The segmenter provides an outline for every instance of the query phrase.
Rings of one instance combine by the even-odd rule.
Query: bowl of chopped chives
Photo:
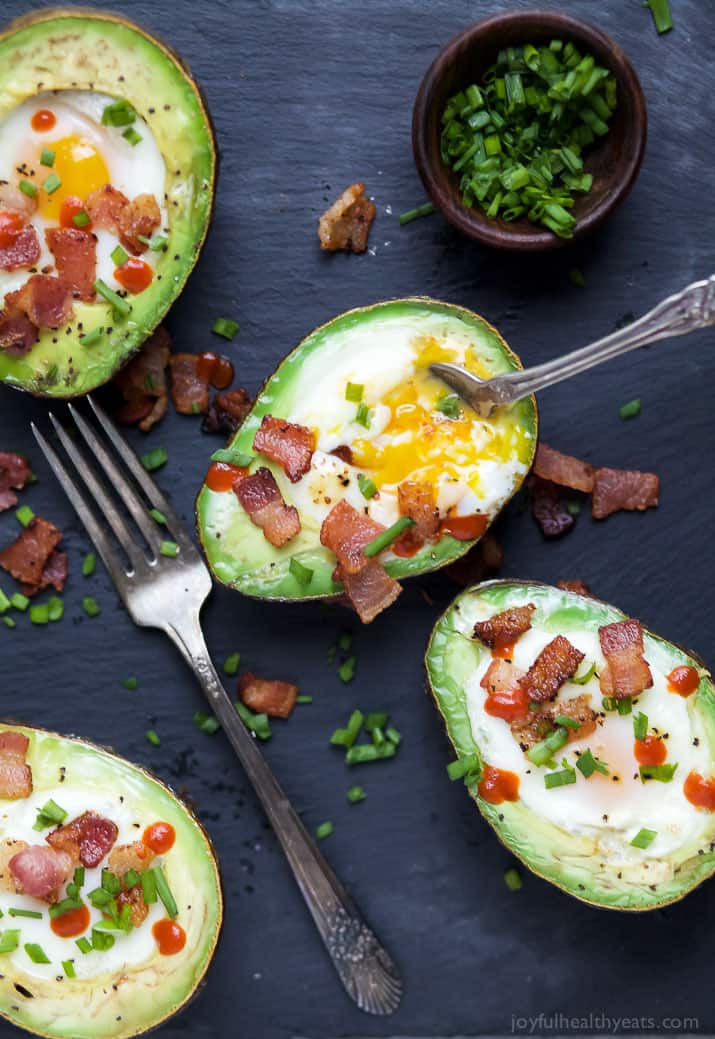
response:
[[[413,109],[412,142],[417,169],[434,206],[455,226],[472,238],[496,248],[519,251],[541,251],[565,245],[592,230],[616,209],[630,191],[639,171],[647,140],[647,114],[644,96],[635,71],[621,48],[601,30],[556,12],[529,11],[494,16],[468,27],[440,50],[421,83]]]

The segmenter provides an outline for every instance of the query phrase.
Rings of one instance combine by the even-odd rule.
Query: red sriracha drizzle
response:
[[[5,248],[11,246],[23,228],[23,222],[22,217],[17,213],[3,210],[0,214],[0,248]]]
[[[711,778],[707,779],[697,772],[691,771],[684,782],[684,794],[686,798],[690,803],[699,808],[703,808],[709,811],[715,811],[715,780]]]
[[[84,205],[81,199],[76,196],[68,196],[61,204],[59,219],[60,227],[65,228],[76,229],[73,218],[84,211]],[[91,230],[91,222],[82,226],[81,230],[86,231]]]
[[[159,855],[167,853],[174,845],[176,837],[175,831],[172,825],[165,822],[159,821],[152,824],[145,829],[142,838],[142,842],[156,854]]]
[[[484,708],[487,714],[504,720],[509,723],[527,715],[529,710],[529,701],[527,692],[517,684],[512,687],[497,691],[490,692],[485,701]]]
[[[197,364],[197,374],[199,378],[207,380],[215,389],[222,390],[230,385],[234,377],[234,369],[232,363],[226,358],[211,352],[203,352],[199,357]]]
[[[499,804],[505,801],[517,801],[519,792],[519,776],[512,772],[499,769],[486,764],[478,789],[478,793],[481,798],[491,804]]]
[[[90,923],[90,914],[87,906],[84,904],[77,908],[69,910],[58,917],[51,919],[50,924],[52,931],[61,938],[72,938],[81,934],[86,930]]]
[[[40,109],[33,114],[31,121],[32,129],[38,132],[45,132],[53,129],[56,124],[56,116],[50,110],[44,109]]]
[[[129,257],[122,266],[114,270],[114,277],[125,289],[135,295],[141,293],[151,285],[153,278],[153,268],[144,261],[135,257]]]
[[[489,521],[488,516],[477,514],[458,516],[454,515],[448,516],[441,521],[440,533],[452,536],[458,540],[473,540],[481,536],[485,531]]]
[[[248,470],[245,468],[234,466],[228,463],[220,462],[213,462],[210,467],[205,478],[205,485],[211,490],[215,492],[224,492],[231,491],[236,483],[247,474]]]
[[[654,735],[649,734],[642,740],[637,739],[634,743],[634,755],[639,764],[647,766],[656,766],[664,763],[667,756],[667,748],[665,742]]]
[[[673,669],[667,677],[669,691],[674,692],[684,697],[691,695],[698,689],[700,678],[698,671],[693,667],[686,665],[682,665]]]
[[[160,954],[165,955],[173,955],[178,953],[184,948],[186,941],[186,934],[182,926],[170,919],[165,918],[156,922],[152,928],[152,933],[158,946]]]

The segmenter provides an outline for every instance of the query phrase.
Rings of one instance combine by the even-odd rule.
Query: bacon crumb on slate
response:
[[[329,511],[322,524],[320,534],[320,543],[329,548],[336,556],[343,575],[343,580],[346,575],[357,574],[369,562],[363,552],[364,548],[387,528],[356,509],[343,498]]]
[[[269,415],[264,415],[260,426],[254,437],[253,447],[280,465],[292,483],[297,483],[310,468],[312,456],[315,449],[315,434],[310,428]]]
[[[75,298],[85,301],[94,301],[96,294],[94,288],[96,277],[96,260],[97,238],[93,233],[74,228],[50,228],[44,232],[47,244],[54,257],[58,276],[72,291]]]
[[[63,591],[68,575],[68,555],[63,551],[55,549],[50,555],[43,568],[39,586],[22,584],[22,593],[30,597],[46,587],[52,586],[58,593]]]
[[[180,353],[171,356],[170,366],[171,396],[176,409],[179,413],[188,415],[207,412],[209,404],[209,378],[199,373],[200,354]]]
[[[56,850],[63,851],[70,855],[73,861],[89,868],[95,868],[112,848],[118,835],[118,829],[115,823],[91,811],[87,811],[72,821],[57,828],[46,837],[47,842]]]
[[[43,585],[43,574],[52,554],[63,535],[53,524],[36,516],[20,534],[14,543],[0,552],[0,566],[11,574],[16,580],[22,583],[25,594],[35,594]]]
[[[32,793],[33,787],[31,767],[26,763],[26,756],[29,745],[29,738],[21,733],[14,731],[2,731],[0,735],[0,798],[10,800],[26,798]]]
[[[527,673],[521,681],[521,685],[526,691],[530,702],[542,703],[554,699],[562,685],[573,676],[584,658],[583,654],[562,635],[557,635],[539,654]]]
[[[114,378],[113,383],[125,402],[114,412],[116,420],[125,424],[137,423],[142,431],[147,432],[165,415],[168,404],[166,377],[166,370],[170,357],[171,339],[165,327],[160,325],[126,366]]]
[[[600,672],[600,687],[604,696],[622,699],[636,696],[654,684],[649,665],[644,658],[643,630],[640,622],[634,619],[627,619],[602,626],[599,630],[599,638],[602,651],[606,660],[606,665]]]
[[[376,215],[376,208],[373,202],[366,197],[364,184],[357,182],[347,188],[320,218],[319,222],[318,233],[322,249],[333,251],[341,250],[362,253],[366,250],[371,225]]]
[[[31,276],[19,290],[7,294],[5,298],[5,312],[7,316],[14,317],[24,314],[35,327],[56,329],[68,323],[74,316],[74,310],[71,289],[61,279],[47,275],[36,274]]]
[[[579,579],[573,580],[562,580],[558,581],[558,587],[563,590],[569,591],[586,596],[592,596],[591,590],[586,583]]]
[[[558,537],[572,528],[574,524],[574,518],[563,505],[557,485],[550,481],[544,480],[537,476],[532,476],[529,482],[529,488],[532,504],[532,514],[542,530],[545,537],[550,538]]]
[[[656,474],[631,470],[622,470],[606,468],[598,468],[595,472],[595,478],[592,501],[592,513],[594,518],[602,519],[619,510],[642,511],[658,505],[659,497],[659,479]]]
[[[298,693],[298,687],[294,684],[285,681],[261,678],[250,672],[246,672],[238,679],[238,691],[241,701],[254,713],[263,713],[273,717],[287,719],[293,711]]]
[[[402,592],[402,586],[387,574],[381,563],[375,559],[370,559],[362,567],[358,573],[346,573],[338,566],[337,580],[343,583],[345,595],[364,624],[372,623],[376,616],[392,604]]]
[[[513,607],[494,615],[489,619],[475,623],[473,631],[474,637],[478,639],[490,647],[499,650],[512,645],[527,631],[531,628],[531,617],[536,608],[534,604],[530,603],[523,606]]]
[[[536,476],[565,487],[589,494],[593,489],[595,471],[593,466],[573,456],[564,454],[554,449],[544,442],[540,442],[537,449],[533,470]]]
[[[32,474],[27,460],[14,452],[0,452],[0,513],[16,505],[18,500],[14,491],[23,489]]]
[[[254,473],[238,480],[233,488],[241,504],[253,523],[262,529],[267,540],[276,547],[282,547],[298,534],[301,528],[299,515],[296,508],[285,503],[273,474],[269,469],[261,467]]]
[[[0,349],[15,357],[24,356],[38,340],[38,329],[23,312],[13,315],[9,315],[0,310]]]
[[[221,433],[225,435],[234,434],[243,422],[250,411],[253,404],[252,398],[244,388],[237,388],[226,392],[215,394],[203,419],[201,428],[203,433]]]

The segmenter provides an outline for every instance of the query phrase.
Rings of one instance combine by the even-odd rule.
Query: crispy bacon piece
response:
[[[301,526],[298,512],[295,507],[286,505],[273,474],[269,469],[261,467],[253,474],[244,477],[236,482],[233,489],[244,509],[253,523],[262,529],[267,540],[276,547],[282,547],[300,532]]]
[[[532,514],[542,530],[545,537],[550,538],[557,537],[565,533],[574,526],[574,517],[567,512],[562,502],[557,486],[552,482],[535,476],[530,478],[529,486],[532,502]]]
[[[48,275],[36,274],[31,276],[21,289],[8,294],[5,299],[5,312],[10,317],[24,314],[36,328],[58,328],[70,322],[74,315],[71,289],[60,279]]]
[[[170,372],[171,394],[175,408],[179,413],[188,415],[206,412],[209,405],[209,378],[199,373],[200,354],[179,353],[172,356],[170,360]]]
[[[444,572],[454,581],[460,585],[467,586],[478,582],[499,571],[503,564],[504,556],[502,547],[493,534],[487,533],[472,549],[447,567]]]
[[[313,431],[303,426],[269,415],[265,415],[254,438],[253,447],[280,465],[291,482],[296,484],[310,468],[312,456],[316,445]]]
[[[519,745],[521,750],[525,752],[550,734],[554,730],[554,724],[544,708],[537,710],[528,710],[526,714],[510,722],[510,729],[514,738]]]
[[[335,553],[342,573],[341,581],[347,576],[357,574],[368,562],[362,550],[385,530],[384,526],[353,507],[343,499],[333,507],[325,518],[321,527],[320,536],[321,543]]]
[[[330,454],[338,458],[342,461],[349,465],[353,465],[353,455],[352,450],[349,445],[339,445],[331,451]]]
[[[595,478],[592,501],[592,513],[594,518],[602,519],[619,510],[642,511],[659,504],[659,479],[656,474],[630,470],[622,470],[606,468],[600,468],[595,471]]]
[[[215,394],[203,419],[201,428],[203,433],[220,433],[227,435],[235,433],[250,411],[253,403],[252,398],[244,388],[237,388],[228,392]]]
[[[332,251],[342,250],[361,254],[366,250],[371,225],[376,215],[376,206],[365,195],[364,183],[356,182],[345,190],[342,194],[319,219],[318,234],[322,249]]]
[[[526,691],[530,702],[542,703],[554,699],[562,685],[573,676],[585,656],[562,635],[557,635],[539,654],[527,673],[521,681],[521,685]]]
[[[14,491],[23,489],[31,475],[31,471],[27,460],[18,454],[11,452],[0,452],[0,512],[8,509],[17,504],[17,496]]]
[[[155,856],[153,850],[146,845],[140,839],[130,844],[116,845],[110,851],[108,862],[108,869],[122,880],[129,870],[140,872],[148,868]]]
[[[121,891],[116,897],[116,902],[120,913],[123,906],[127,904],[131,906],[130,918],[133,928],[137,928],[144,922],[148,915],[149,909],[144,899],[142,884],[137,884],[132,887]]]
[[[0,735],[0,799],[15,800],[26,798],[31,794],[33,789],[32,772],[30,766],[25,761],[29,743],[28,738],[21,733],[13,731],[2,731]]]
[[[473,632],[475,637],[490,647],[499,651],[511,646],[527,631],[531,628],[531,617],[536,608],[534,604],[530,603],[523,606],[513,607],[494,615],[489,619],[475,623]]]
[[[238,686],[239,697],[248,708],[255,713],[264,713],[272,717],[288,718],[293,711],[298,693],[298,687],[291,683],[279,680],[262,679],[249,671],[239,677]]]
[[[126,366],[115,376],[113,383],[125,401],[114,413],[119,422],[128,424],[137,422],[142,432],[148,432],[165,415],[168,405],[166,378],[166,370],[170,357],[171,339],[165,327],[160,325]]]
[[[87,811],[72,821],[57,828],[46,837],[47,842],[56,850],[66,852],[75,864],[78,862],[88,868],[95,868],[113,847],[118,834],[118,829],[115,823],[91,811]]]
[[[567,741],[571,742],[587,737],[593,733],[597,726],[598,715],[591,707],[591,694],[581,694],[571,699],[542,705],[537,711],[530,710],[527,715],[514,721],[511,725],[511,731],[523,751],[527,751],[538,742],[550,734],[555,729],[555,719],[561,714],[579,722],[579,728],[567,728]]]
[[[339,566],[337,579],[343,583],[345,595],[364,624],[372,623],[375,617],[393,603],[402,592],[402,586],[387,574],[381,563],[375,559],[369,559],[357,573],[347,573]]]
[[[119,219],[122,212],[129,204],[129,200],[122,192],[108,184],[90,194],[85,201],[85,209],[89,216],[93,225],[98,228],[118,233],[119,229]]]
[[[53,552],[63,535],[52,523],[36,516],[20,534],[14,543],[0,552],[0,566],[6,570],[17,580],[22,583],[25,594],[35,594],[43,585],[43,574]]]
[[[68,558],[66,553],[57,549],[52,552],[43,568],[39,586],[22,584],[21,589],[23,594],[29,597],[34,596],[38,590],[51,586],[58,592],[62,592],[68,575]]]
[[[432,538],[437,534],[440,528],[440,518],[437,506],[434,485],[428,482],[414,481],[404,481],[398,485],[398,504],[400,515],[411,518],[415,524],[406,536],[411,535],[423,542]]]
[[[38,329],[25,314],[8,315],[4,311],[0,311],[0,349],[15,357],[24,356],[38,340]]]
[[[595,470],[593,466],[573,456],[564,454],[554,449],[544,442],[540,442],[537,449],[533,471],[538,477],[568,488],[586,493],[593,491]]]
[[[602,626],[599,630],[599,638],[606,665],[600,672],[600,687],[604,696],[622,699],[636,696],[654,684],[649,665],[644,658],[644,645],[642,625],[632,618]]]
[[[525,674],[512,663],[503,659],[495,658],[491,662],[480,682],[480,686],[489,694],[497,694],[512,688]]]
[[[9,863],[12,858],[27,847],[27,842],[11,838],[6,838],[0,842],[0,891],[4,891],[14,893],[20,893],[17,881],[9,868]]]
[[[121,245],[134,255],[138,255],[146,251],[147,245],[139,240],[138,235],[149,238],[161,226],[161,214],[158,203],[153,195],[144,193],[137,196],[119,211],[118,220],[118,228]]]
[[[37,197],[30,197],[23,192],[17,187],[7,181],[0,180],[0,210],[16,212],[22,217],[24,222],[28,222],[36,210],[38,205]]]
[[[27,895],[51,902],[57,901],[60,889],[72,873],[74,864],[70,855],[63,850],[56,850],[45,845],[31,845],[24,848],[12,857],[9,862],[9,870],[15,881],[19,891]]]
[[[9,271],[34,267],[40,259],[41,252],[39,239],[34,225],[28,224],[18,231],[9,244],[0,247],[0,270]]]
[[[95,297],[94,283],[96,279],[96,259],[97,239],[95,235],[89,232],[74,228],[50,228],[45,231],[46,244],[54,256],[58,277],[72,290],[74,297],[84,301],[93,301]]]
[[[562,580],[558,581],[558,588],[586,596],[591,596],[592,594],[588,585],[580,579],[573,580]]]

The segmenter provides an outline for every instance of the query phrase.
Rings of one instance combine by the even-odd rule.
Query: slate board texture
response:
[[[71,570],[63,622],[38,631],[23,617],[14,631],[0,629],[0,713],[92,738],[153,769],[194,803],[215,842],[223,867],[227,907],[223,938],[203,995],[160,1032],[167,1039],[264,1039],[506,1034],[529,1027],[513,1020],[545,1015],[534,1032],[568,1033],[580,1029],[570,1018],[592,1016],[587,1033],[613,1030],[595,1017],[642,1019],[635,1031],[665,1030],[665,1018],[696,1018],[670,1031],[715,1031],[710,972],[715,883],[707,884],[681,904],[640,916],[596,911],[527,874],[522,892],[510,894],[501,876],[511,859],[444,768],[450,757],[441,725],[425,693],[422,656],[431,626],[458,588],[441,575],[410,582],[398,606],[364,631],[339,607],[261,605],[218,588],[204,614],[208,642],[217,661],[240,649],[245,667],[295,681],[316,699],[277,730],[265,753],[310,826],[331,818],[336,828],[323,849],[403,969],[406,997],[393,1019],[369,1019],[353,1008],[341,989],[262,814],[221,734],[209,738],[195,730],[191,714],[203,705],[193,679],[167,640],[132,627],[101,567],[89,581],[79,575],[87,540],[35,447],[27,424],[46,415],[46,403],[0,388],[0,447],[29,452],[40,479],[22,499],[65,530]],[[207,94],[222,157],[215,220],[203,257],[168,322],[177,350],[217,348],[209,328],[218,315],[239,318],[242,330],[230,348],[240,382],[254,392],[284,354],[315,326],[348,308],[405,294],[427,294],[475,309],[495,324],[526,363],[540,362],[602,335],[713,269],[712,172],[715,154],[712,114],[714,6],[701,0],[672,0],[676,30],[659,38],[639,0],[574,0],[559,7],[603,27],[627,51],[641,78],[649,106],[650,138],[643,170],[628,201],[599,233],[571,250],[523,258],[494,254],[461,237],[436,216],[399,228],[396,214],[424,200],[409,148],[411,107],[420,79],[440,46],[471,21],[496,11],[535,5],[494,0],[364,0],[358,11],[344,0],[201,0],[129,0],[110,5],[165,37],[188,61]],[[658,470],[662,480],[662,505],[644,515],[620,514],[599,525],[583,512],[572,534],[550,545],[515,501],[500,524],[508,575],[550,581],[578,577],[664,635],[697,648],[712,664],[712,543],[715,333],[659,344],[541,394],[542,435],[553,444],[600,464]],[[164,444],[171,455],[158,480],[191,523],[193,499],[217,440],[199,435],[197,420],[170,414],[151,435],[131,437],[143,449]],[[379,207],[368,255],[325,257],[317,247],[316,220],[327,204],[355,179],[363,179]],[[354,707],[388,709],[405,738],[396,761],[349,773],[326,739]],[[359,668],[349,688],[326,662],[326,648],[343,630],[353,630]],[[641,417],[622,423],[618,406],[640,395]],[[90,591],[102,605],[101,617],[85,618],[79,602]],[[365,784],[367,801],[349,807],[344,792],[354,782]],[[13,513],[0,517],[0,545],[16,535]],[[4,0],[4,19],[42,5]],[[574,288],[567,274],[575,265],[584,272],[587,288]],[[139,690],[126,693],[119,681],[130,673],[140,677]],[[143,739],[149,725],[162,737],[156,750]],[[10,1024],[0,1023],[1,1039],[18,1034]]]

